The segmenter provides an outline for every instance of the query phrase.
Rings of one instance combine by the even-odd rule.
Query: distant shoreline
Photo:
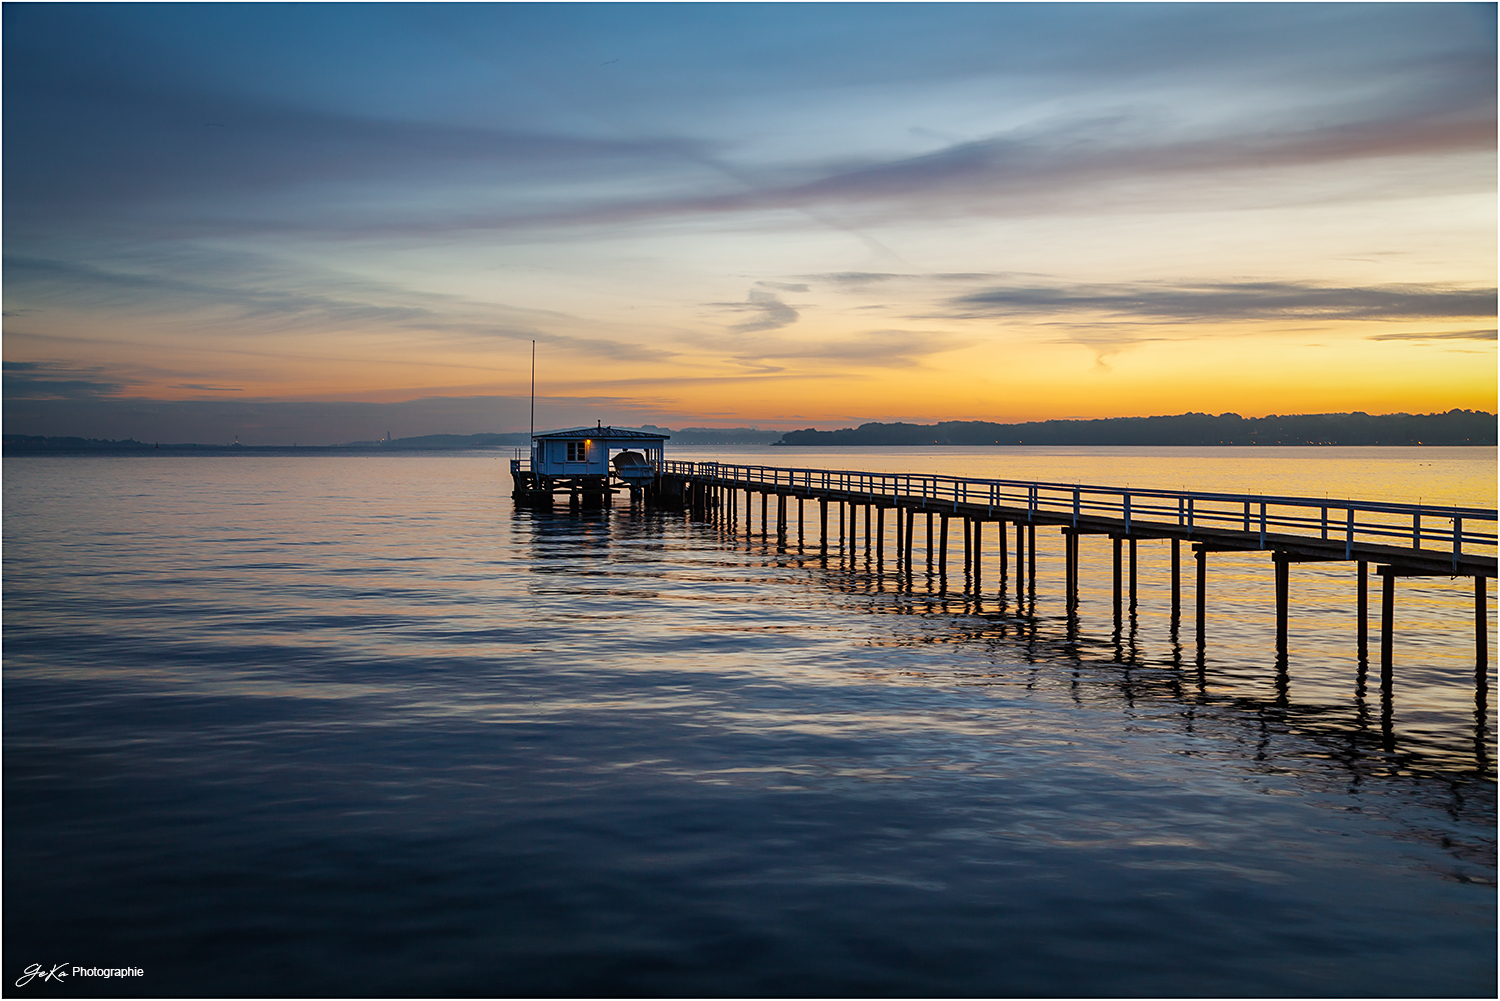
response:
[[[517,450],[515,446],[402,446],[380,447],[336,445],[324,446],[238,446],[173,444],[120,447],[15,446],[7,442],[3,447],[3,457],[85,456],[141,457],[156,456],[311,456],[320,455],[365,456],[417,455],[462,452],[488,452],[508,459]],[[810,445],[789,445],[778,441],[766,447],[789,447],[990,448],[1192,448],[1219,447],[1251,450],[1398,447],[1429,448],[1494,447],[1494,443],[1411,443],[1391,442],[1358,444],[1340,443],[1245,443],[1241,444],[1091,443],[1070,443],[1064,444],[1036,442],[977,445],[944,443],[861,443],[853,446],[842,443],[817,443]],[[694,446],[694,451],[716,446]],[[744,442],[723,447],[744,447]]]
[[[1496,446],[1497,438],[1496,415],[1484,412],[1456,410],[1428,415],[1351,413],[1272,416],[1246,419],[1236,414],[1213,415],[1194,413],[1170,416],[1084,420],[1055,420],[1009,424],[974,421],[950,421],[931,425],[870,423],[834,431],[801,430],[787,433],[778,444],[788,446],[901,446],[984,445],[1209,447],[1216,446]]]
[[[910,447],[959,446],[1136,447],[1440,447],[1497,445],[1497,416],[1486,412],[1453,410],[1428,415],[1351,413],[1272,416],[1261,418],[1202,414],[1085,420],[1055,420],[1009,424],[975,421],[951,421],[934,424],[872,423],[830,431],[808,429],[783,433],[752,428],[686,428],[676,431],[647,424],[644,429],[669,435],[670,447],[703,448],[751,445],[797,447],[842,446]],[[329,445],[268,445],[173,443],[8,434],[3,437],[4,455],[61,454],[382,454],[480,450],[499,453],[527,448],[527,434],[511,433],[445,434]]]
[[[6,440],[3,446],[3,455],[7,457],[34,455],[99,455],[103,456],[200,455],[379,455],[466,451],[483,451],[499,453],[513,453],[519,446],[505,445],[386,446],[340,445],[211,445],[174,443],[169,444],[113,442],[79,445],[59,445],[33,442],[20,444]]]

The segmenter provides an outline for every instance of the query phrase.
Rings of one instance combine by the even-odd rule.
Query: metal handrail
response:
[[[1497,523],[1497,510],[1481,508],[1145,488],[1126,488],[1053,482],[959,477],[934,474],[889,473],[664,460],[656,464],[659,472],[777,488],[835,491],[898,502],[907,500],[925,507],[949,503],[1023,509],[1031,520],[1039,513],[1069,516],[1075,526],[1080,517],[1097,516],[1123,520],[1127,533],[1135,523],[1164,522],[1189,529],[1227,527],[1258,534],[1262,546],[1268,532],[1316,533],[1319,539],[1345,541],[1345,557],[1350,556],[1355,542],[1402,540],[1418,551],[1429,541],[1432,554],[1452,552],[1454,565],[1466,549],[1495,547],[1497,533],[1476,531],[1472,523]],[[1391,516],[1411,518],[1409,525],[1391,522]],[[1386,515],[1386,520],[1370,520],[1371,515]]]

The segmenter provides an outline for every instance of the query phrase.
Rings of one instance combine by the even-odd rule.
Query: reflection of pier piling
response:
[[[1174,637],[1181,614],[1181,545],[1190,544],[1195,561],[1194,632],[1200,652],[1206,641],[1208,569],[1211,554],[1269,552],[1274,576],[1276,654],[1283,665],[1287,657],[1294,563],[1345,562],[1354,564],[1356,585],[1356,641],[1361,665],[1368,655],[1368,567],[1373,563],[1381,584],[1380,659],[1383,685],[1389,685],[1394,649],[1395,590],[1397,577],[1473,578],[1476,663],[1481,676],[1488,664],[1487,579],[1496,576],[1496,511],[1485,509],[1106,487],[938,476],[764,467],[713,463],[659,462],[657,497],[708,498],[693,509],[735,518],[742,491],[748,537],[754,496],[759,493],[761,537],[769,533],[769,498],[775,496],[776,539],[787,542],[788,499],[797,498],[797,544],[804,545],[803,503],[813,499],[819,504],[816,546],[821,554],[855,552],[862,534],[864,549],[884,561],[887,511],[894,516],[896,577],[910,586],[915,576],[916,536],[925,535],[922,572],[947,587],[952,521],[962,520],[964,593],[978,604],[985,599],[986,540],[993,538],[1000,598],[1010,592],[1018,602],[1036,594],[1037,527],[1058,526],[1063,539],[1065,606],[1070,617],[1078,608],[1080,540],[1089,534],[1110,539],[1112,553],[1112,609],[1117,636],[1127,616],[1133,625],[1137,606],[1139,544],[1163,541],[1170,543],[1171,620]]]

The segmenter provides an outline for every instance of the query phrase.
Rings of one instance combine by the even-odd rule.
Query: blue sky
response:
[[[5,5],[5,430],[175,440],[316,441],[525,428],[530,341],[537,340],[542,421],[829,427],[867,419],[1029,419],[1233,410],[1244,413],[1495,408],[1495,5],[979,4]]]

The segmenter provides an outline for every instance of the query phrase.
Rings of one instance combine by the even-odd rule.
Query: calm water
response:
[[[11,985],[29,963],[143,967],[142,981],[9,987],[19,993],[322,994],[1490,995],[1496,991],[1495,774],[1490,688],[1474,683],[1471,584],[1437,579],[1401,581],[1394,690],[1387,699],[1354,658],[1352,573],[1336,565],[1294,567],[1291,653],[1283,670],[1274,661],[1271,565],[1264,555],[1213,558],[1207,649],[1174,643],[1166,607],[1165,544],[1141,545],[1140,607],[1118,636],[1110,622],[1106,542],[1084,541],[1081,630],[1070,638],[1062,614],[1060,540],[1040,533],[1036,598],[1001,593],[992,554],[977,608],[958,577],[917,574],[910,592],[862,549],[829,554],[660,510],[516,510],[502,460],[488,454],[334,457],[7,458],[4,462],[5,977]],[[878,450],[735,450],[769,462],[1294,493],[1494,506],[1494,450]]]

